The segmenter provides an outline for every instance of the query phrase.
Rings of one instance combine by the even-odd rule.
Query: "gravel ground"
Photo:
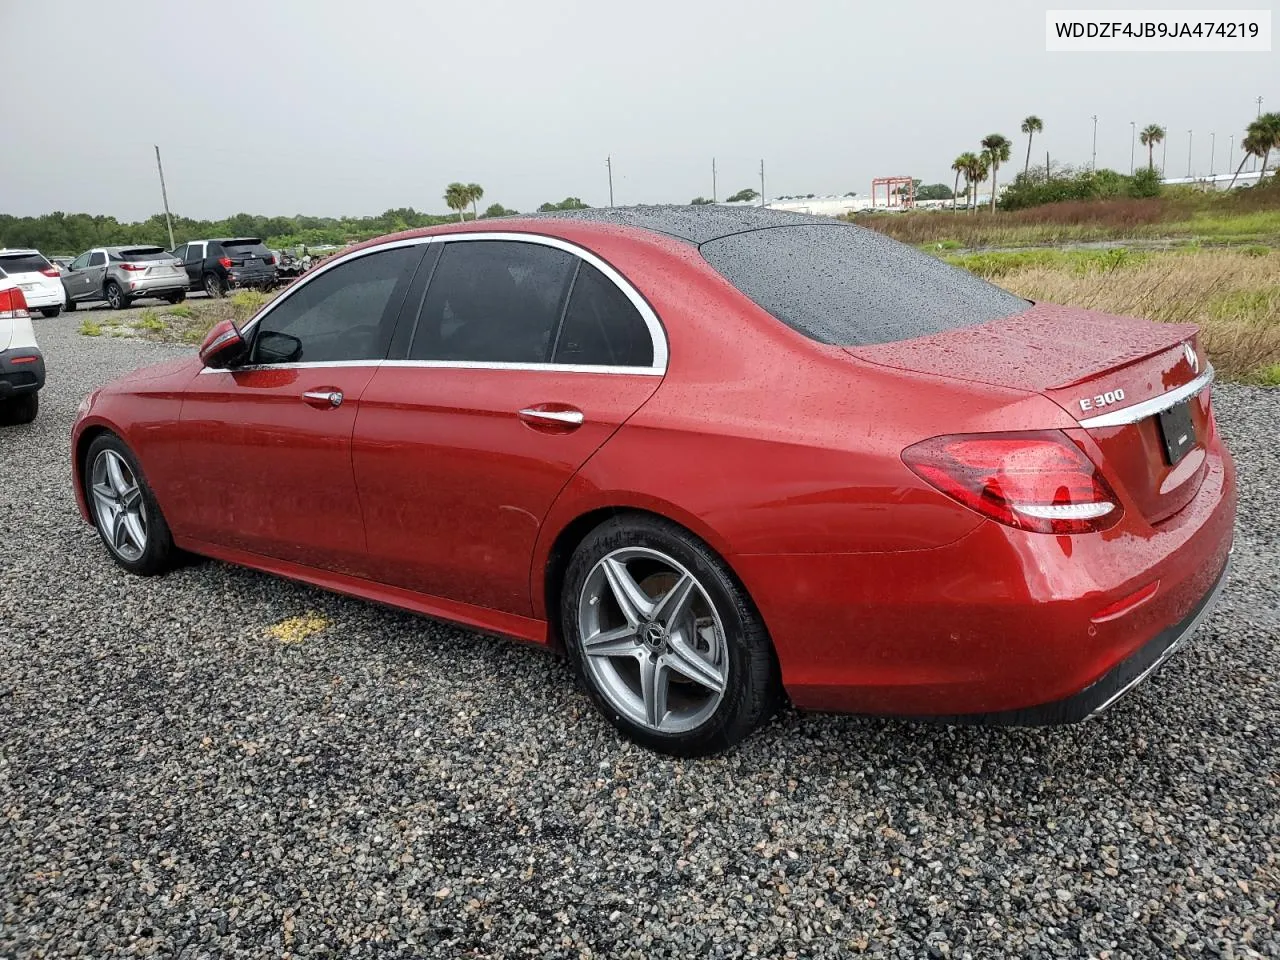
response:
[[[37,323],[51,373],[39,421],[0,436],[0,956],[354,957],[405,956],[687,957],[884,955],[898,957],[1280,957],[1280,815],[1278,809],[1280,570],[1280,393],[1221,385],[1217,409],[1240,466],[1241,495],[1236,567],[1220,605],[1194,642],[1106,717],[1074,728],[1032,731],[934,727],[879,720],[784,714],[728,757],[676,763],[627,745],[595,716],[564,663],[541,652],[213,562],[196,563],[162,579],[136,579],[117,568],[75,511],[69,486],[67,435],[77,402],[93,386],[132,367],[174,355],[174,347],[78,337],[76,315]],[[284,618],[316,613],[330,626],[294,643],[265,632]]]

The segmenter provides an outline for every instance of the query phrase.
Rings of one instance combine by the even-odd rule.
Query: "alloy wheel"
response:
[[[598,690],[618,713],[652,731],[667,734],[694,730],[715,713],[728,685],[728,648],[723,623],[706,589],[689,570],[667,554],[649,548],[629,547],[609,552],[589,572],[578,601],[578,624],[585,664]]]
[[[147,522],[146,507],[138,479],[126,460],[113,450],[105,449],[100,452],[94,461],[91,472],[91,490],[97,524],[110,548],[125,561],[135,562],[141,558],[147,547]]]

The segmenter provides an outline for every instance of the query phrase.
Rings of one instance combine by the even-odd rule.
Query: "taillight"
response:
[[[133,263],[121,263],[120,268],[128,272],[140,272],[146,269],[144,265]]]
[[[14,288],[0,290],[0,319],[20,319],[29,317],[26,300],[20,288]]]
[[[937,489],[980,514],[1010,526],[1039,533],[1072,534],[1102,530],[1119,521],[1121,510],[1116,496],[1088,456],[1063,433],[1054,431],[944,436],[917,443],[903,451],[902,459],[913,471]]]
[[[40,271],[43,275],[53,278],[57,278],[61,275],[55,266],[49,265],[51,266],[45,268]]]
[[[276,259],[274,255],[272,255],[265,258],[265,263],[268,265],[273,265],[276,263]]]
[[[225,269],[230,269],[232,266],[232,262],[230,258],[226,257],[221,257],[223,258],[219,258],[218,263]]]

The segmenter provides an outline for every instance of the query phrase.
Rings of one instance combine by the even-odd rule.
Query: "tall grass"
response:
[[[908,243],[958,245],[970,248],[997,246],[1043,245],[1074,241],[1201,237],[1224,242],[1259,240],[1280,244],[1280,188],[1269,187],[1225,194],[1207,194],[1173,191],[1167,196],[1143,199],[1123,198],[1055,203],[1012,212],[954,212],[948,211],[858,215],[851,218],[855,222]]]
[[[1202,342],[1219,373],[1227,378],[1269,383],[1280,360],[1280,252],[1262,256],[1252,252],[1225,250],[1134,254],[1123,251],[1092,252],[1082,256],[1056,251],[947,257],[949,261],[973,270],[1023,297],[1173,323],[1199,324]]]

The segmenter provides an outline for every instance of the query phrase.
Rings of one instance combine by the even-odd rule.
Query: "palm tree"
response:
[[[1271,145],[1263,135],[1263,130],[1254,131],[1255,123],[1251,123],[1241,143],[1241,147],[1244,152],[1241,162],[1228,186],[1228,190],[1233,188],[1245,164],[1251,156],[1262,158],[1268,153]]]
[[[466,186],[467,193],[473,209],[473,219],[478,219],[478,211],[477,207],[478,201],[484,196],[484,190],[479,184],[471,183]]]
[[[1259,179],[1259,185],[1265,177],[1270,150],[1280,147],[1280,113],[1270,112],[1262,115],[1249,125],[1249,133],[1255,136],[1264,148],[1262,156],[1262,164]]]
[[[953,191],[953,212],[957,207],[958,189],[959,179],[962,173],[965,173],[968,161],[969,153],[961,153],[952,163],[951,168],[955,173],[955,185]]]
[[[991,169],[991,176],[993,184],[991,198],[991,211],[996,210],[996,201],[998,181],[998,171],[1000,163],[1010,160],[1011,142],[1001,134],[993,133],[984,138],[980,143]]]
[[[447,186],[444,196],[447,205],[453,210],[458,212],[460,223],[464,218],[463,210],[471,202],[471,198],[468,186],[459,182],[453,182]]]
[[[977,208],[977,191],[978,185],[987,177],[987,161],[985,156],[971,152],[967,152],[961,155],[965,162],[966,196],[972,213]]]
[[[1043,128],[1043,123],[1040,118],[1034,115],[1030,115],[1024,119],[1021,125],[1021,131],[1028,135],[1028,145],[1027,149],[1026,162],[1024,166],[1024,176],[1029,172],[1029,165],[1031,152],[1032,138],[1034,134],[1042,132]]]
[[[1166,135],[1165,129],[1157,124],[1148,124],[1139,135],[1139,142],[1148,148],[1149,158],[1148,169],[1153,172],[1153,154],[1154,146],[1164,140]]]

